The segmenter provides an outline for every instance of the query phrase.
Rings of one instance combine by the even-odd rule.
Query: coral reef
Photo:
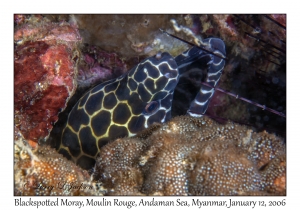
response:
[[[230,122],[226,124],[220,124],[206,117],[196,119],[188,116],[182,116],[175,118],[163,125],[155,124],[149,129],[142,131],[137,137],[117,139],[103,147],[90,177],[88,172],[80,168],[48,146],[39,146],[33,150],[21,140],[15,141],[15,195],[286,195],[286,166],[285,145],[282,139],[272,134],[265,132],[256,133],[248,127]]]
[[[286,195],[286,160],[284,140],[276,136],[286,137],[286,119],[216,91],[207,111],[208,114],[254,126],[256,132],[247,127],[231,123],[219,124],[207,118],[197,119],[186,117],[177,117],[165,125],[155,125],[135,138],[117,139],[103,148],[92,176],[48,147],[37,144],[47,139],[53,125],[59,130],[64,124],[68,113],[84,91],[77,89],[73,102],[69,100],[74,93],[77,81],[82,89],[124,73],[143,59],[160,51],[166,51],[176,57],[190,46],[159,32],[160,28],[191,42],[197,37],[221,37],[225,42],[227,59],[219,87],[286,114],[286,14],[272,15],[148,15],[15,15],[14,17],[15,30],[14,35],[14,60],[15,64],[14,75],[15,171],[15,195],[182,195]],[[206,73],[193,68],[186,79],[179,82],[173,99],[172,116],[184,115],[201,85],[200,81]],[[93,189],[68,190],[41,188],[58,184],[56,177],[61,179],[70,178],[64,182],[73,180],[76,186],[84,184]],[[169,20],[176,20],[176,27],[190,29],[192,36],[188,36],[180,30],[176,31]],[[42,186],[37,189],[36,183]],[[82,41],[85,45],[78,45]],[[263,130],[277,135],[269,134]]]
[[[257,193],[273,195],[285,195],[285,145],[282,139],[274,135],[265,132],[257,133],[247,127],[236,124],[230,122],[224,125],[218,123],[206,117],[197,119],[185,116],[175,118],[168,123],[161,126],[156,125],[140,134],[137,138],[129,138],[119,139],[103,147],[100,155],[96,161],[95,173],[107,190],[107,195],[229,195],[249,195]]]
[[[33,150],[27,144],[23,144],[21,140],[15,141],[15,155],[14,174],[15,182],[14,195],[24,195],[26,196],[41,195],[102,195],[103,188],[95,182],[92,182],[88,172],[80,168],[73,163],[69,161],[59,154],[52,148],[48,146],[40,146]]]
[[[15,20],[17,24],[14,35],[15,48],[14,59],[14,91],[15,129],[19,131],[26,139],[36,142],[48,136],[54,123],[58,120],[58,113],[64,109],[68,100],[72,95],[76,88],[75,76],[77,72],[76,66],[79,55],[77,45],[80,41],[80,37],[76,28],[66,22],[56,23],[48,22],[46,17],[36,16],[27,17],[20,15],[16,15]]]
[[[190,46],[162,33],[160,28],[192,43],[196,38],[219,37],[223,39],[226,45],[227,61],[218,86],[233,93],[286,114],[286,34],[285,24],[286,18],[285,14],[273,15],[204,15],[173,15],[71,15],[72,22],[78,26],[83,42],[89,46],[82,49],[88,58],[81,59],[90,61],[83,62],[79,75],[79,84],[85,87],[119,75],[135,65],[144,58],[155,54],[159,51],[167,51],[173,56],[179,55]],[[210,106],[206,112],[210,115],[216,115],[221,118],[234,120],[238,122],[255,126],[259,131],[266,130],[273,132],[285,137],[286,127],[286,119],[260,109],[252,105],[223,94],[216,91],[216,99],[211,101]],[[195,77],[195,68],[190,72],[190,79],[180,81],[175,92],[172,111],[173,116],[185,114],[201,85],[200,81],[206,73],[198,73]],[[108,57],[110,61],[116,57],[117,61],[108,65],[102,63],[101,56]],[[93,61],[97,61],[101,64],[89,65]],[[107,54],[103,56],[100,49]],[[125,70],[125,62],[129,66]],[[94,47],[97,52],[91,52]],[[186,35],[184,31],[190,31]],[[19,17],[14,18],[22,21]]]

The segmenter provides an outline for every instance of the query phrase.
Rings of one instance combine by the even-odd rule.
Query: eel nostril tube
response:
[[[160,60],[162,56],[162,52],[159,51],[156,55],[156,59],[159,60]]]

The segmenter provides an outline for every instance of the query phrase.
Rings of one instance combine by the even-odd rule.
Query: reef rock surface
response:
[[[14,38],[15,45],[14,62],[14,108],[15,130],[25,137],[24,138],[35,143],[48,136],[54,123],[58,120],[58,115],[66,106],[67,102],[74,92],[76,88],[76,83],[75,76],[77,72],[76,66],[79,54],[77,46],[81,39],[76,27],[64,21],[56,23],[49,21],[46,17],[38,16],[26,16],[18,15],[15,21],[18,25],[15,27]],[[22,16],[25,21],[16,21],[21,19]]]

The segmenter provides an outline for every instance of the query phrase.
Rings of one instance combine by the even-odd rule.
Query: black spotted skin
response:
[[[62,132],[61,142],[58,151],[71,159],[84,168],[91,168],[93,161],[99,153],[101,147],[110,141],[120,137],[133,136],[140,131],[147,128],[156,121],[162,123],[168,121],[171,117],[171,108],[174,88],[176,87],[178,80],[178,74],[177,65],[173,57],[168,53],[163,53],[158,56],[153,56],[141,62],[127,73],[117,78],[98,85],[86,93],[77,103],[73,108],[68,117],[67,123]]]
[[[208,107],[210,101],[214,93],[214,88],[217,84],[221,77],[222,72],[224,68],[225,64],[226,51],[224,42],[221,39],[215,38],[204,39],[205,46],[203,47],[214,54],[210,54],[202,50],[197,47],[193,47],[175,58],[176,62],[178,65],[178,70],[180,75],[184,74],[185,72],[189,70],[190,65],[194,63],[200,61],[208,65],[208,69],[207,76],[205,79],[206,83],[213,87],[213,88],[206,86],[202,85],[200,90],[193,101],[192,101],[188,110],[187,114],[193,117],[202,117],[205,113]]]
[[[81,166],[82,168],[89,169],[94,166],[96,156],[98,155],[102,146],[117,138],[128,136],[130,137],[147,128],[154,123],[163,123],[170,120],[172,103],[174,90],[178,82],[180,75],[187,71],[190,64],[196,61],[204,63],[209,66],[206,81],[210,84],[215,87],[220,78],[225,62],[221,57],[225,57],[225,46],[222,40],[214,38],[204,40],[207,50],[219,55],[218,57],[208,53],[197,47],[194,47],[178,56],[174,59],[168,52],[160,53],[144,60],[125,74],[117,78],[98,85],[86,93],[77,103],[69,114],[66,125],[63,129],[58,151]],[[187,114],[196,117],[201,117],[206,110],[214,90],[203,86],[190,106]]]

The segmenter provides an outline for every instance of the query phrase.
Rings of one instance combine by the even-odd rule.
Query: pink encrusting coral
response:
[[[15,125],[17,130],[23,135],[26,140],[31,140],[36,142],[48,136],[54,123],[58,120],[58,115],[66,106],[67,101],[74,92],[76,88],[75,76],[77,71],[76,66],[79,54],[79,52],[76,47],[80,39],[77,29],[65,22],[61,23],[50,23],[41,18],[38,22],[29,22],[16,27],[14,38],[15,42],[14,65],[14,97]]]
[[[81,50],[83,55],[80,64],[79,62],[78,77],[77,75],[78,88],[90,87],[96,84],[98,84],[106,80],[114,78],[126,73],[128,69],[127,64],[124,59],[120,58],[117,53],[110,53],[103,50],[96,46],[85,45]]]

